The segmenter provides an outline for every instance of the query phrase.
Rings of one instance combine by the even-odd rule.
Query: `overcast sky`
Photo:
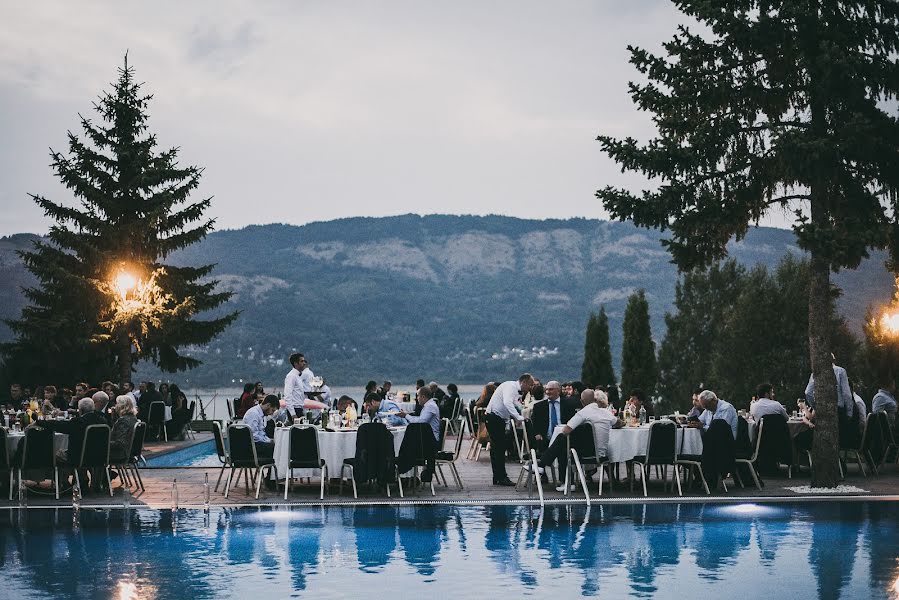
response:
[[[72,196],[53,179],[47,148],[66,150],[65,131],[79,132],[77,114],[92,115],[92,101],[115,79],[125,51],[146,91],[153,94],[150,125],[163,146],[180,145],[182,162],[206,168],[198,196],[215,196],[210,212],[221,229],[274,221],[297,224],[357,215],[383,216],[406,213],[501,214],[528,218],[605,217],[594,191],[608,183],[639,189],[642,179],[624,174],[600,152],[597,133],[646,138],[652,131],[648,117],[634,110],[625,86],[636,73],[628,63],[627,43],[657,48],[683,19],[667,0],[383,2],[6,2],[0,10],[0,185],[0,234],[47,231],[48,222],[27,195],[28,191],[70,204]]]

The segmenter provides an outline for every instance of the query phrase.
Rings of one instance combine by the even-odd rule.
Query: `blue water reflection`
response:
[[[351,597],[421,597],[425,594],[457,594],[463,596],[581,596],[661,598],[694,596],[796,598],[895,598],[899,573],[899,504],[890,502],[833,503],[712,505],[692,504],[553,506],[541,511],[532,507],[367,507],[215,509],[208,516],[198,511],[161,511],[83,510],[75,521],[71,510],[0,510],[0,566],[4,575],[2,597],[156,598]]]

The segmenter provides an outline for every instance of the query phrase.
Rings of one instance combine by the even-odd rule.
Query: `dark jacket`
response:
[[[395,461],[393,436],[384,423],[365,423],[360,426],[357,433],[356,450],[353,467],[353,477],[355,481],[362,483],[375,480],[382,484],[392,482],[394,478],[394,469]]]
[[[703,436],[703,451],[701,461],[703,473],[711,489],[717,485],[719,479],[734,471],[735,467],[735,442],[730,424],[722,419],[714,419]]]
[[[104,417],[95,411],[91,411],[67,421],[46,420],[42,422],[42,426],[52,431],[69,435],[67,452],[70,462],[76,462],[80,457],[82,449],[85,431],[88,426],[97,424],[108,425]]]
[[[792,442],[786,419],[781,414],[768,414],[763,416],[761,420],[764,424],[762,428],[762,437],[759,449],[759,453],[756,468],[763,473],[777,473],[779,464],[789,465],[793,462],[792,449]]]
[[[137,419],[135,415],[127,414],[117,418],[111,432],[110,453],[111,459],[119,459],[123,460],[127,458],[131,451],[132,441],[132,436]]]
[[[162,395],[155,389],[151,391],[149,390],[141,393],[138,403],[138,415],[141,421],[148,421],[150,403],[158,401],[161,402],[163,401]]]
[[[531,415],[531,420],[533,424],[533,435],[547,436],[550,420],[548,399],[545,399],[533,404]],[[559,425],[564,425],[581,407],[581,403],[573,397],[559,398],[560,406],[560,416],[561,420]]]
[[[430,424],[424,423],[412,423],[407,426],[401,446],[396,461],[397,468],[401,475],[416,466],[426,466],[430,469],[435,459],[437,450],[437,443]]]

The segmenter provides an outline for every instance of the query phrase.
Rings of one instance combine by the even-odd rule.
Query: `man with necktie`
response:
[[[532,427],[531,447],[541,453],[547,448],[556,427],[567,423],[580,407],[580,403],[574,403],[561,398],[562,386],[557,380],[550,381],[544,386],[546,398],[534,404],[531,415]]]

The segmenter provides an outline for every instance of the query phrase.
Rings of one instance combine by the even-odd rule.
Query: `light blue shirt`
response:
[[[736,439],[737,435],[738,416],[736,411],[731,404],[721,399],[718,399],[716,410],[713,414],[707,409],[703,411],[699,418],[703,425],[703,429],[707,431],[713,419],[723,419],[730,425],[734,439]]]
[[[883,412],[887,414],[888,419],[891,424],[895,422],[897,411],[897,402],[892,394],[888,391],[881,388],[874,397],[872,401],[872,413]]]
[[[256,405],[247,411],[243,419],[243,423],[247,425],[251,429],[253,441],[256,442],[271,443],[274,441],[266,435],[265,429],[267,418],[263,412],[261,405]]]
[[[380,404],[379,409],[376,415],[377,419],[383,422],[386,420],[387,424],[395,427],[405,425],[406,421],[405,419],[396,415],[387,415],[386,412],[400,412],[400,408],[393,400],[383,399]]]
[[[419,416],[407,415],[405,418],[408,423],[428,423],[431,427],[435,438],[439,443],[440,437],[440,414],[438,405],[434,399],[429,399],[423,407]]]
[[[855,407],[855,402],[850,389],[846,370],[842,367],[833,364],[833,368],[836,379],[837,389],[837,405],[845,410],[847,416],[851,417],[854,413]],[[815,408],[814,379],[813,373],[809,379],[805,392],[806,400],[809,406],[813,409]]]

